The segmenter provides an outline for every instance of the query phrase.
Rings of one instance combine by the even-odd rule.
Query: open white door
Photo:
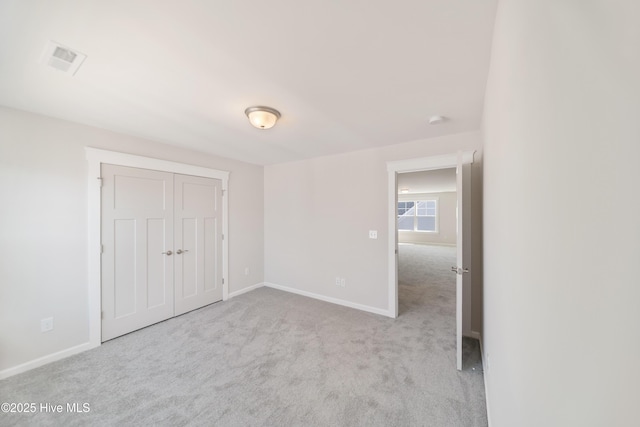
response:
[[[463,163],[462,153],[459,152],[457,162],[457,239],[456,243],[457,253],[457,265],[452,267],[452,271],[456,272],[456,365],[458,370],[462,370],[462,348],[463,324],[470,321],[470,277],[468,267],[470,260],[470,235],[469,231],[470,217],[470,164]]]

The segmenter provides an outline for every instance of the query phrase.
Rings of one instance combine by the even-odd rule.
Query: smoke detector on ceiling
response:
[[[48,41],[46,45],[40,60],[41,64],[46,65],[71,75],[75,75],[78,69],[86,58],[86,55],[71,49],[53,41]]]
[[[437,125],[442,123],[447,120],[447,118],[439,115],[434,115],[429,118],[429,124],[432,125]]]

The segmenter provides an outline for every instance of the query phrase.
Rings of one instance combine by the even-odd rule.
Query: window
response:
[[[398,230],[408,230],[413,231],[415,226],[414,213],[414,202],[398,202]]]
[[[437,200],[423,200],[419,201],[402,201],[398,202],[398,210],[397,214],[398,230],[405,231],[414,231],[437,232]]]

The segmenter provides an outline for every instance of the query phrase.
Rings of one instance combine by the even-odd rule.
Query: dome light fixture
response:
[[[251,124],[255,127],[263,130],[272,128],[276,124],[277,120],[281,117],[281,114],[276,110],[272,108],[264,106],[254,106],[246,109],[245,112]]]

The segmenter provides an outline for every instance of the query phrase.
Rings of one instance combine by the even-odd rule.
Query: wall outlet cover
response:
[[[47,332],[53,330],[53,317],[48,317],[50,318],[45,318],[41,320],[41,332]]]

